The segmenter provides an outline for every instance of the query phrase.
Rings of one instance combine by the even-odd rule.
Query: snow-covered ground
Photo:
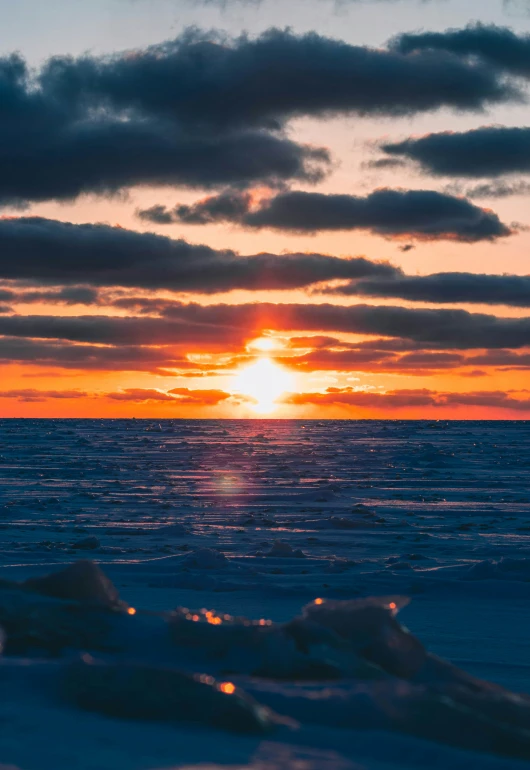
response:
[[[2,420],[0,432],[0,579],[18,581],[49,574],[83,558],[97,562],[135,614],[122,609],[111,614],[115,644],[67,643],[54,660],[44,657],[40,626],[34,646],[11,650],[8,627],[7,652],[0,670],[4,683],[0,712],[0,762],[25,770],[76,768],[87,770],[157,770],[198,764],[304,770],[415,768],[516,768],[527,763],[495,754],[485,738],[517,719],[521,734],[499,736],[504,753],[530,758],[530,716],[530,701],[516,700],[517,718],[503,701],[493,716],[459,701],[456,716],[433,705],[432,672],[403,676],[387,666],[381,682],[353,673],[335,648],[327,642],[307,643],[304,620],[301,645],[308,644],[319,662],[338,664],[339,676],[297,676],[282,636],[275,654],[286,663],[287,672],[248,678],[259,669],[231,642],[231,663],[223,668],[216,650],[226,644],[219,636],[209,637],[202,654],[191,655],[168,637],[166,611],[185,606],[199,628],[217,634],[232,626],[224,614],[285,623],[318,597],[326,602],[382,596],[384,614],[398,595],[412,598],[398,617],[429,650],[477,676],[519,693],[530,692],[530,552],[530,422],[286,421]],[[244,691],[300,726],[281,724],[260,737],[182,719],[132,718],[116,709],[108,716],[66,698],[58,684],[71,657],[86,650],[105,661],[138,661],[148,667],[145,689],[157,693],[157,684],[149,681],[154,664],[174,670],[232,678]],[[24,610],[37,623],[62,622],[63,605],[23,591],[37,602]],[[0,622],[18,624],[17,593],[8,586],[0,598]],[[202,608],[220,613],[218,626],[199,612]],[[360,604],[349,608],[357,634]],[[132,682],[141,674],[124,670],[119,675]],[[191,689],[189,704],[208,697]],[[31,665],[20,665],[21,655],[31,655]],[[284,626],[259,626],[283,634]],[[385,636],[386,652],[396,640]],[[351,633],[338,636],[352,645]]]

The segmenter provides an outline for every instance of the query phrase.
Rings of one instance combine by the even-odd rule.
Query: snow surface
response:
[[[100,650],[99,629],[108,625],[97,613],[72,622],[61,601],[21,590],[0,589],[0,614],[34,640],[36,629],[19,628],[19,615],[39,624],[37,638],[48,656],[58,634],[79,634],[52,659],[9,640],[0,673],[4,683],[0,714],[0,763],[26,770],[73,768],[85,770],[157,770],[198,765],[301,770],[420,768],[516,768],[527,763],[491,752],[484,742],[493,724],[468,723],[470,704],[461,713],[462,732],[475,743],[463,750],[461,735],[433,697],[431,668],[427,684],[406,668],[377,683],[366,680],[364,650],[340,650],[326,638],[308,643],[318,664],[331,662],[341,670],[335,681],[291,681],[300,662],[277,626],[259,625],[257,634],[272,628],[267,646],[233,643],[227,614],[287,623],[318,597],[330,602],[370,596],[412,597],[398,617],[429,650],[473,674],[519,693],[530,692],[530,551],[530,422],[288,421],[0,420],[0,579],[22,581],[53,573],[80,559],[94,559],[113,582],[123,602],[138,609],[130,616],[123,604],[111,612],[128,625],[112,630],[116,641]],[[297,728],[282,723],[265,736],[239,735],[217,724],[189,724],[181,717],[164,718],[90,711],[78,696],[67,698],[57,685],[72,657],[86,651],[110,665],[126,667],[101,674],[103,681],[116,681],[116,695],[105,690],[104,698],[127,702],[126,683],[157,691],[152,667],[210,675],[222,682],[229,670],[237,686],[261,703],[299,723]],[[199,640],[186,648],[174,627],[180,617],[159,614],[185,606],[192,617],[206,607],[222,624],[197,623]],[[529,709],[525,698],[517,700],[517,720]],[[391,708],[406,724],[385,723]],[[227,648],[222,669],[212,651]],[[418,723],[418,713],[424,714],[435,735]],[[97,680],[100,663],[85,664]],[[419,647],[405,659],[416,661]],[[261,665],[265,676],[252,676]],[[32,664],[19,663],[28,654]]]

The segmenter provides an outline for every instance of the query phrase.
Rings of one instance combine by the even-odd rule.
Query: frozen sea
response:
[[[284,623],[315,599],[345,600],[371,596],[405,595],[413,600],[398,617],[429,650],[474,675],[519,693],[530,693],[530,421],[487,421],[85,420],[32,420],[0,419],[0,578],[19,581],[47,574],[80,559],[94,559],[114,583],[125,603],[156,614],[182,606]],[[58,770],[63,767],[91,770],[158,770],[199,765],[310,770],[452,767],[503,768],[526,766],[522,762],[383,731],[330,728],[256,741],[212,730],[109,719],[59,709],[53,718],[28,685],[30,693],[8,696],[0,708],[0,763],[26,770]],[[14,675],[7,667],[1,674],[6,679]]]

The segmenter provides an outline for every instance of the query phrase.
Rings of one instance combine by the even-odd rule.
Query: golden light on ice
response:
[[[286,392],[293,389],[294,383],[294,377],[286,370],[276,364],[268,358],[262,358],[243,370],[235,376],[232,386],[236,391],[257,401],[254,407],[259,413],[267,413],[273,411],[276,407],[276,401]]]

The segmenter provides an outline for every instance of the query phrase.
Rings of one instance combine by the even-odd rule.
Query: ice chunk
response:
[[[0,626],[4,628],[7,636],[6,654],[47,653],[57,655],[65,648],[102,650],[109,648],[109,634],[112,626],[111,617],[115,614],[122,617],[127,605],[120,601],[118,591],[97,565],[89,561],[80,561],[64,569],[43,577],[32,578],[20,583],[5,584],[0,591]]]
[[[85,657],[69,666],[63,684],[63,691],[68,700],[85,709],[102,713],[114,717],[164,721],[192,722],[244,733],[265,733],[283,721],[269,710],[255,701],[230,682],[218,683],[212,677],[186,674],[171,668],[159,668],[142,664],[97,662],[89,656]]]
[[[530,759],[530,733],[527,728],[530,701],[502,692],[498,694],[477,694],[460,687],[441,687],[411,684],[402,680],[389,679],[375,682],[351,682],[320,688],[313,685],[296,689],[286,684],[251,682],[250,689],[253,695],[271,708],[289,715],[304,724],[346,729],[392,730],[465,749],[521,758]],[[490,767],[486,757],[478,759],[477,767]]]
[[[421,669],[426,659],[426,652],[422,644],[397,622],[394,615],[410,601],[404,597],[389,597],[377,599],[364,599],[345,601],[332,601],[319,599],[304,608],[304,617],[331,629],[340,636],[348,640],[359,654],[395,676],[409,678]]]
[[[43,577],[31,578],[20,584],[23,589],[59,599],[98,603],[106,606],[117,607],[123,606],[119,598],[119,593],[111,581],[94,562],[87,560],[81,560],[59,571]]]
[[[194,664],[203,665],[205,661],[223,671],[286,680],[309,680],[336,679],[342,676],[358,676],[370,679],[379,676],[378,671],[361,659],[351,645],[330,629],[306,619],[298,618],[285,624],[277,624],[266,620],[252,621],[204,610],[193,612],[186,609],[177,609],[170,618],[169,624],[172,640],[188,654],[191,650]]]
[[[295,550],[291,547],[289,543],[281,540],[276,540],[273,544],[271,550],[265,555],[272,557],[280,557],[301,558],[305,558],[305,554],[299,549]]]
[[[7,655],[59,655],[64,649],[88,650],[107,650],[113,647],[109,642],[109,616],[114,614],[109,608],[92,604],[72,603],[15,589],[0,591],[0,626],[6,631],[6,642],[5,651]]]

